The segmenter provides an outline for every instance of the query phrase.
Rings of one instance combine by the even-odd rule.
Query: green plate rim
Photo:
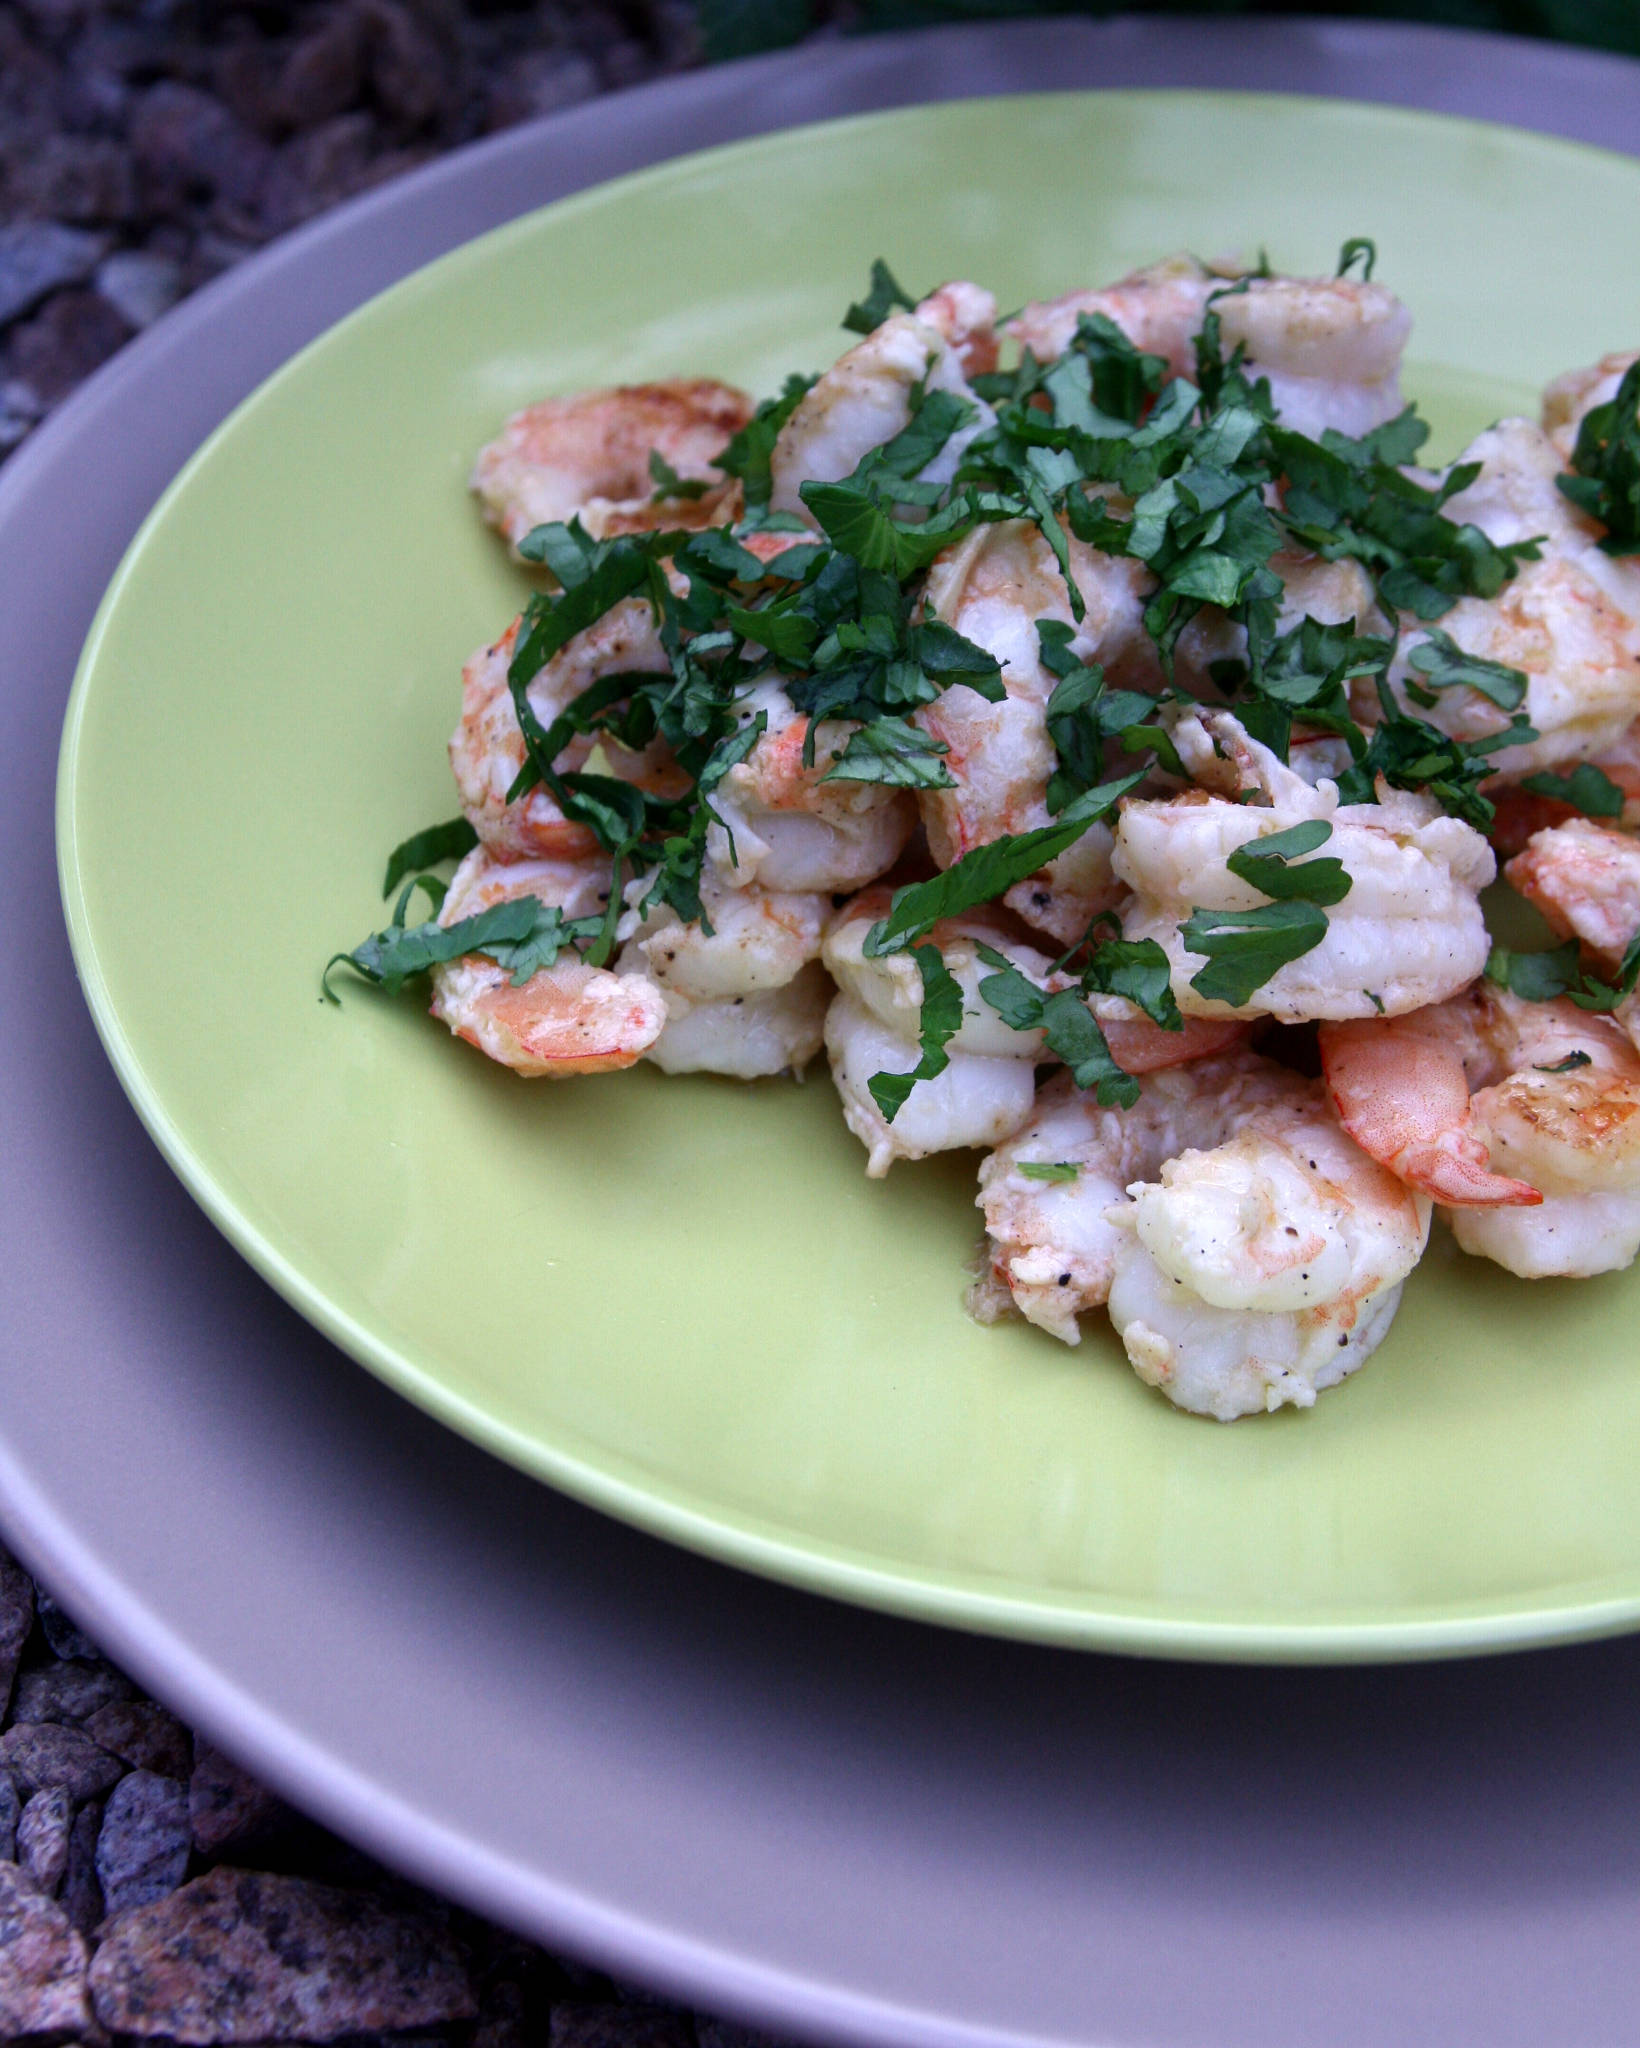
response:
[[[249,1265],[310,1323],[393,1390],[492,1455],[602,1512],[709,1558],[817,1594],[932,1624],[1065,1648],[1209,1662],[1312,1665],[1414,1661],[1506,1652],[1610,1637],[1640,1628],[1640,1590],[1546,1603],[1535,1599],[1458,1602],[1413,1620],[1250,1621],[1157,1615],[1144,1604],[1101,1596],[987,1592],[979,1575],[897,1568],[830,1541],[792,1539],[759,1518],[721,1509],[708,1513],[666,1482],[635,1483],[612,1466],[552,1449],[499,1421],[419,1369],[335,1304],[244,1215],[193,1151],[128,1040],[97,953],[77,858],[76,814],[79,743],[93,669],[109,625],[154,533],[220,444],[334,336],[369,318],[384,300],[407,300],[533,228],[545,214],[563,218],[673,177],[679,167],[777,154],[801,138],[915,120],[970,101],[956,98],[831,119],[684,154],[593,186],[490,229],[379,292],[299,350],[236,405],[179,470],[139,526],[98,606],[75,670],[64,719],[56,789],[56,854],[62,906],[79,985],[116,1076],[143,1125],[190,1195]],[[1357,112],[1391,128],[1445,128],[1508,136],[1512,146],[1631,163],[1622,151],[1478,118],[1311,94],[1147,87],[985,96],[984,105],[1142,99]]]

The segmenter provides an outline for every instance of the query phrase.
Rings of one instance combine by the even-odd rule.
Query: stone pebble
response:
[[[12,1692],[15,1673],[23,1647],[32,1629],[34,1618],[34,1590],[32,1581],[9,1552],[0,1547],[0,1716],[4,1715]],[[0,389],[0,414],[4,411],[5,392]],[[6,232],[0,228],[0,240]]]
[[[371,1898],[297,1878],[218,1867],[157,1903],[120,1914],[108,1923],[88,1978],[98,2020],[112,2032],[164,2036],[183,2043],[332,2041],[339,2035],[423,2028],[477,2017],[477,2006],[463,1960],[448,1931],[424,1916],[390,1911]]]
[[[120,1780],[106,1801],[96,1847],[95,1869],[107,1912],[111,1917],[153,1904],[178,1889],[186,1876],[191,1852],[187,1787],[180,1780],[137,1768]]]
[[[101,1653],[91,1639],[60,1606],[53,1597],[42,1589],[38,1589],[36,1600],[37,1619],[54,1656],[65,1660],[101,1661]]]
[[[0,1763],[25,1797],[61,1785],[75,1802],[107,1792],[124,1773],[124,1764],[100,1748],[80,1729],[53,1723],[18,1723],[0,1735]]]
[[[15,1682],[11,1717],[18,1722],[84,1725],[101,1710],[116,1702],[129,1701],[136,1693],[135,1685],[113,1666],[100,1658],[76,1662],[54,1662],[23,1672]]]
[[[14,1864],[0,1862],[0,2041],[53,2041],[87,2035],[94,2023],[87,1993],[87,1946],[60,1907],[44,1896]]]
[[[163,1776],[187,1780],[193,1764],[193,1744],[189,1733],[175,1717],[153,1701],[126,1698],[96,1711],[85,1723],[86,1732],[106,1750],[135,1766]]]
[[[42,1892],[55,1895],[66,1871],[74,1804],[65,1785],[56,1785],[34,1793],[24,1805],[16,1830],[17,1864],[29,1874]]]

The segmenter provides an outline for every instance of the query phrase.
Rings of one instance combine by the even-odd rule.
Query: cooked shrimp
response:
[[[948,483],[969,443],[995,420],[993,411],[970,390],[962,369],[962,350],[937,326],[903,312],[892,316],[819,377],[781,429],[771,457],[772,509],[814,521],[799,492],[806,481],[838,481],[850,475],[865,455],[890,440],[910,423],[913,388],[951,393],[969,402],[975,411],[919,473],[922,482]]]
[[[1045,792],[1057,758],[1045,719],[1055,680],[1042,662],[1037,621],[1055,620],[1073,628],[1071,651],[1080,661],[1101,661],[1114,687],[1158,688],[1162,679],[1141,619],[1152,578],[1139,561],[1102,555],[1069,537],[1071,568],[1086,609],[1082,620],[1074,621],[1065,582],[1050,546],[1033,523],[1010,521],[979,528],[939,556],[929,572],[925,608],[999,660],[1006,696],[995,704],[964,685],[954,686],[916,714],[917,722],[948,749],[943,759],[956,787],[922,792],[920,804],[932,856],[944,868],[981,843],[1051,822]],[[1110,832],[1097,826],[1046,873],[1019,885],[1005,900],[1020,916],[1065,944],[1073,943],[1120,892],[1108,871]]]
[[[1637,359],[1636,351],[1609,353],[1594,365],[1571,370],[1554,379],[1544,389],[1540,423],[1564,461],[1570,462],[1575,447],[1579,428],[1586,413],[1614,399],[1624,375]]]
[[[1313,787],[1248,735],[1231,713],[1206,711],[1184,715],[1174,728],[1175,743],[1194,777],[1224,789],[1198,788],[1167,800],[1127,800],[1120,814],[1112,863],[1115,875],[1135,893],[1119,914],[1127,939],[1155,939],[1169,956],[1175,998],[1187,1015],[1272,1015],[1287,1022],[1401,1013],[1451,996],[1481,973],[1490,950],[1478,893],[1495,875],[1494,856],[1479,832],[1443,812],[1434,797],[1380,787],[1375,804],[1342,804],[1335,783],[1324,779]],[[1184,946],[1180,928],[1193,909],[1228,912],[1262,909],[1268,899],[1228,870],[1227,857],[1266,834],[1318,819],[1333,828],[1320,852],[1343,863],[1351,891],[1327,911],[1327,931],[1317,947],[1280,967],[1234,1012],[1190,985],[1206,962]]]
[[[709,1071],[749,1078],[804,1066],[819,1050],[830,984],[816,963],[831,902],[826,896],[764,890],[757,886],[731,887],[708,866],[700,882],[706,921],[685,923],[670,906],[640,909],[648,884],[641,876],[627,886],[628,905],[617,933],[625,943],[615,963],[616,972],[642,974],[662,989],[667,1005],[667,1027],[646,1056],[666,1072]]]
[[[597,841],[589,829],[568,819],[542,784],[511,803],[506,795],[526,759],[526,750],[507,676],[521,621],[515,620],[497,643],[479,650],[462,669],[462,715],[449,743],[449,757],[464,813],[487,848],[502,859],[573,858],[596,851]],[[545,727],[587,686],[604,675],[622,672],[666,672],[668,665],[648,602],[633,597],[619,602],[545,664],[528,686],[527,698]],[[669,751],[660,741],[636,755],[606,738],[602,743],[609,772],[658,793],[682,793],[690,786],[673,765]],[[594,743],[584,736],[571,743],[555,765],[567,770],[582,767]]]
[[[510,417],[498,438],[479,452],[470,480],[486,520],[515,547],[535,526],[577,518],[594,538],[661,527],[702,527],[735,518],[737,487],[716,468],[715,458],[751,416],[753,405],[746,393],[708,379],[673,379],[546,399]],[[701,497],[655,500],[656,488],[648,463],[655,452],[683,479],[712,486]]]
[[[1138,349],[1165,357],[1172,376],[1195,376],[1193,341],[1211,304],[1219,317],[1225,354],[1241,345],[1248,376],[1266,378],[1282,422],[1312,436],[1329,427],[1355,437],[1389,420],[1402,409],[1397,373],[1412,321],[1404,305],[1382,286],[1350,278],[1249,277],[1235,282],[1179,255],[1131,274],[1115,284],[1028,306],[1004,329],[1041,360],[1053,359],[1069,345],[1082,314],[1103,314],[1123,330]]]
[[[730,887],[753,883],[778,891],[848,892],[877,877],[893,864],[916,826],[915,805],[909,793],[875,783],[824,779],[853,728],[841,721],[825,721],[816,729],[813,764],[802,761],[810,722],[794,709],[778,678],[770,676],[748,693],[740,706],[744,720],[763,713],[767,726],[747,758],[729,771],[711,799],[718,821],[708,830],[708,856]]]
[[[1078,1314],[1105,1301],[1136,1373],[1181,1407],[1225,1420],[1289,1403],[1302,1406],[1363,1362],[1387,1332],[1404,1278],[1422,1254],[1430,1205],[1368,1159],[1339,1129],[1318,1086],[1246,1050],[1153,1075],[1132,1111],[1104,1110],[1061,1075],[1045,1084],[1032,1119],[983,1164],[980,1200],[992,1246],[992,1282],[1029,1319],[1069,1344],[1079,1342]],[[1075,1169],[1068,1178],[1027,1176],[1028,1165]]]
[[[479,954],[432,968],[434,994],[430,1012],[489,1057],[527,1077],[560,1078],[630,1067],[656,1043],[667,1020],[666,999],[655,983],[640,975],[617,976],[565,951],[555,964],[515,987],[510,970]],[[597,914],[607,902],[610,874],[606,863],[534,860],[502,863],[481,846],[468,854],[453,878],[438,919],[446,927],[502,902],[530,895],[574,918]]]
[[[1327,1081],[1345,1127],[1362,1146],[1402,1178],[1451,1207],[1453,1232],[1464,1249],[1493,1259],[1521,1277],[1580,1276],[1627,1267],[1640,1247],[1640,1056],[1617,1021],[1561,1001],[1530,1003],[1483,980],[1457,999],[1408,1017],[1372,1024],[1323,1025],[1320,1039]]]
[[[972,282],[955,281],[942,285],[914,308],[915,317],[941,334],[955,352],[966,377],[995,371],[998,357],[998,338],[995,327],[997,304],[994,294]]]
[[[940,1151],[996,1145],[1030,1115],[1034,1092],[1034,1064],[1029,1057],[989,1056],[958,1051],[938,1077],[917,1082],[891,1124],[884,1119],[868,1087],[878,1073],[908,1073],[918,1064],[920,1049],[847,992],[837,994],[825,1016],[825,1042],[847,1126],[868,1150],[867,1176],[880,1179],[896,1159],[919,1159]]]
[[[1442,508],[1454,522],[1473,524],[1499,544],[1541,538],[1541,559],[1524,562],[1495,598],[1463,597],[1436,624],[1463,652],[1522,671],[1528,684],[1521,708],[1539,738],[1493,756],[1499,778],[1509,783],[1531,773],[1597,757],[1618,742],[1640,713],[1640,567],[1605,555],[1597,545],[1600,529],[1574,508],[1554,484],[1562,460],[1541,430],[1526,420],[1504,420],[1477,437],[1461,459],[1482,464],[1480,477]],[[1460,685],[1443,689],[1416,714],[1456,738],[1471,741],[1503,730],[1510,715],[1477,690]],[[1421,680],[1411,660],[1429,633],[1408,620],[1388,680],[1398,695]],[[1369,725],[1377,718],[1376,694],[1369,678],[1355,684],[1355,715]]]
[[[1608,970],[1616,966],[1640,927],[1640,839],[1582,818],[1576,818],[1532,835],[1523,851],[1505,865],[1504,875],[1509,884],[1532,902],[1562,938],[1575,936]]]

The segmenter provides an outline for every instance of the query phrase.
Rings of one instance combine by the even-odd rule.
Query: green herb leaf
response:
[[[394,849],[389,857],[382,892],[385,899],[411,873],[447,860],[458,860],[478,844],[478,836],[465,817],[459,817],[414,833]]]
[[[1584,512],[1608,528],[1600,546],[1613,556],[1640,553],[1640,361],[1626,371],[1612,400],[1587,412],[1580,424],[1570,472],[1556,478],[1560,490]]]
[[[907,294],[883,259],[877,257],[871,264],[869,290],[863,301],[851,303],[841,322],[845,330],[869,335],[897,309],[914,310],[916,302]]]
[[[1077,1088],[1092,1090],[1101,1106],[1132,1107],[1141,1094],[1139,1083],[1115,1062],[1099,1023],[1078,991],[1066,989],[1047,996],[1002,954],[983,944],[977,948],[980,959],[996,971],[979,982],[979,994],[1011,1028],[1024,1031],[1043,1029],[1046,1050],[1065,1063]]]
[[[1204,997],[1240,1008],[1285,964],[1316,948],[1325,937],[1329,925],[1324,911],[1310,903],[1294,899],[1247,911],[1216,911],[1194,908],[1181,927],[1181,939],[1187,951],[1208,956],[1209,964],[1192,977],[1189,985]]]
[[[937,947],[919,944],[912,952],[923,984],[919,1037],[921,1056],[916,1067],[905,1073],[880,1072],[869,1079],[867,1087],[885,1120],[891,1123],[919,1080],[934,1079],[950,1064],[945,1047],[962,1024],[963,1010],[961,986],[949,972]]]
[[[972,849],[943,873],[895,891],[888,917],[872,926],[864,945],[866,956],[874,958],[919,942],[941,920],[990,901],[1067,850],[1144,778],[1140,772],[1091,788],[1069,805],[1054,824],[997,839]]]
[[[1074,1183],[1079,1177],[1081,1168],[1074,1162],[1043,1162],[1027,1161],[1018,1163],[1016,1169],[1024,1178],[1051,1183]]]
[[[1572,1052],[1558,1062],[1546,1065],[1535,1065],[1532,1070],[1553,1075],[1562,1074],[1592,1064],[1591,1056],[1586,1052],[1579,1049]]]
[[[741,479],[748,515],[759,515],[767,510],[772,490],[770,459],[779,432],[816,380],[814,376],[788,375],[778,397],[760,403],[750,420],[713,459],[713,465],[727,475]]]
[[[1319,905],[1334,905],[1350,893],[1352,881],[1340,860],[1330,857],[1291,865],[1300,856],[1311,852],[1332,836],[1332,825],[1324,820],[1309,820],[1292,828],[1259,838],[1235,850],[1225,859],[1228,870],[1267,896],[1279,900],[1299,900]]]
[[[650,502],[657,503],[676,500],[699,501],[713,486],[708,479],[687,479],[680,476],[657,450],[651,450],[648,459],[649,474],[656,487]]]
[[[1172,991],[1168,957],[1160,945],[1151,939],[1133,941],[1116,938],[1101,941],[1079,979],[1084,991],[1119,996],[1137,1005],[1150,1020],[1167,1030],[1183,1030],[1183,1020]]]
[[[901,581],[926,569],[946,546],[972,529],[976,518],[961,496],[923,522],[900,520],[883,504],[875,490],[850,483],[826,483],[810,480],[800,486],[800,496],[835,546],[867,569],[882,571]]]
[[[561,910],[529,896],[503,902],[444,928],[434,921],[407,928],[397,920],[350,952],[336,955],[327,966],[322,986],[329,996],[328,974],[339,962],[350,966],[362,977],[392,994],[432,967],[474,954],[486,956],[512,971],[513,984],[520,985],[535,973],[552,966],[564,949],[597,934],[602,918],[565,919]]]
[[[1363,281],[1371,281],[1377,256],[1376,244],[1370,237],[1355,237],[1345,241],[1341,248],[1335,276],[1340,279],[1347,277],[1357,262],[1361,263]]]
[[[899,717],[883,716],[857,728],[830,769],[819,779],[877,783],[911,789],[956,787],[955,782],[940,757],[948,751],[946,745]]]
[[[1514,712],[1524,699],[1529,682],[1525,672],[1463,651],[1442,629],[1430,627],[1426,640],[1412,649],[1408,663],[1424,680],[1424,688],[1433,691],[1462,686],[1472,688],[1503,710]],[[1414,686],[1408,684],[1409,693],[1414,693]]]
[[[1492,947],[1485,968],[1486,977],[1524,1000],[1537,1002],[1552,1001],[1568,993],[1579,978],[1579,944],[1574,938],[1559,947],[1533,952],[1518,952],[1498,944]]]
[[[1621,818],[1625,803],[1625,792],[1592,762],[1581,762],[1566,775],[1545,771],[1524,778],[1519,786],[1526,791],[1567,804],[1588,816]]]

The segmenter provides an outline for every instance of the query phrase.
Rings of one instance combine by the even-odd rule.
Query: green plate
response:
[[[1109,277],[1170,250],[1267,251],[1286,270],[1329,270],[1345,237],[1369,232],[1417,319],[1409,380],[1448,449],[1561,369],[1640,336],[1640,164],[1532,135],[1429,116],[1293,98],[1116,93],[959,103],[807,129],[665,165],[523,219],[435,264],[364,308],[271,378],[198,453],[145,524],[100,608],[73,692],[62,751],[58,841],[69,926],[88,1001],[126,1089],[179,1175],[252,1264],[342,1347],[414,1401],[503,1457],[619,1517],[756,1571],[942,1623],[1086,1646],[1219,1658],[1341,1660],[1450,1653],[1616,1631],[1640,1621],[1640,1375],[1634,1358],[1640,1275],[1528,1287],[1436,1240],[1377,1359],[1311,1411],[1223,1427],[1181,1415],[1138,1383],[1097,1321],[1074,1352],[1025,1327],[976,1328],[960,1306],[977,1225],[972,1158],[944,1158],[869,1184],[822,1068],[804,1087],[632,1074],[556,1085],[522,1083],[457,1045],[412,1002],[349,987],[340,1011],[318,1001],[320,965],[380,922],[384,850],[454,806],[444,756],[464,656],[506,622],[523,588],[464,492],[470,458],[510,409],[548,391],[689,371],[765,389],[838,353],[837,318],[880,252],[914,285],[973,274],[1011,303]]]

